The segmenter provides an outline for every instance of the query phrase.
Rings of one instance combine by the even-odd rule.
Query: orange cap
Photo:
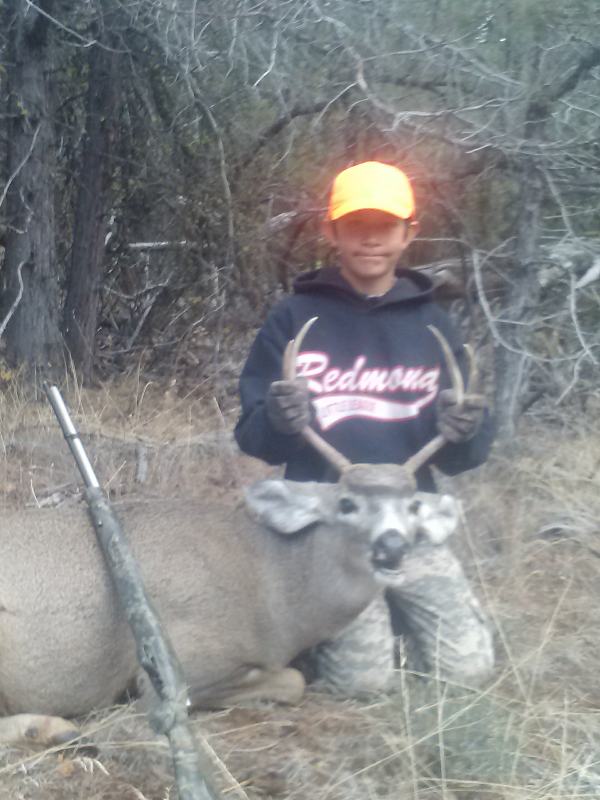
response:
[[[401,170],[391,165],[373,161],[368,161],[349,168],[338,174],[333,183],[330,198],[328,217],[335,220],[354,211],[365,209],[374,209],[383,211],[404,219],[411,217],[415,212],[413,192],[408,178]]]

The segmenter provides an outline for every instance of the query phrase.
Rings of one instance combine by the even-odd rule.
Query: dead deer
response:
[[[221,707],[252,698],[298,703],[305,689],[301,673],[287,666],[298,653],[333,636],[351,622],[397,574],[404,554],[420,534],[440,544],[456,526],[457,512],[453,498],[413,492],[411,474],[431,453],[435,440],[405,465],[351,465],[307,428],[304,433],[342,472],[338,484],[298,483],[281,479],[264,480],[246,489],[246,507],[230,508],[190,501],[147,503],[119,512],[149,594],[176,648],[194,707]],[[120,607],[86,512],[82,510],[0,510],[0,714],[0,742],[58,743],[77,735],[77,729],[65,719],[114,703],[141,676],[134,642]],[[298,338],[286,357],[288,373],[298,347]]]

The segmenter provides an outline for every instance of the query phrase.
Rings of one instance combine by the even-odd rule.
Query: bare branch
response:
[[[40,122],[37,126],[32,137],[28,152],[8,179],[0,198],[0,208],[3,204],[10,186],[23,168],[31,156],[36,143],[37,138],[41,128],[42,123]]]
[[[11,318],[22,299],[24,291],[24,285],[22,277],[22,272],[25,262],[21,262],[18,266],[16,273],[19,286],[18,293],[5,318],[0,324],[0,337],[2,336]]]

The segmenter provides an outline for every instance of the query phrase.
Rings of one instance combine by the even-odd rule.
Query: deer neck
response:
[[[349,542],[344,532],[317,525],[309,530],[292,535],[283,536],[279,535],[271,536],[264,562],[270,566],[264,582],[273,629],[283,642],[293,642],[295,648],[305,649],[329,638],[349,624],[377,595],[379,587],[372,573],[366,548],[357,542]]]

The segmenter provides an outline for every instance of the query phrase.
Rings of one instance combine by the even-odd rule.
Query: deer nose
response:
[[[393,570],[398,569],[403,557],[408,549],[408,541],[397,530],[389,529],[381,534],[377,539],[373,546],[372,563],[376,568]]]

